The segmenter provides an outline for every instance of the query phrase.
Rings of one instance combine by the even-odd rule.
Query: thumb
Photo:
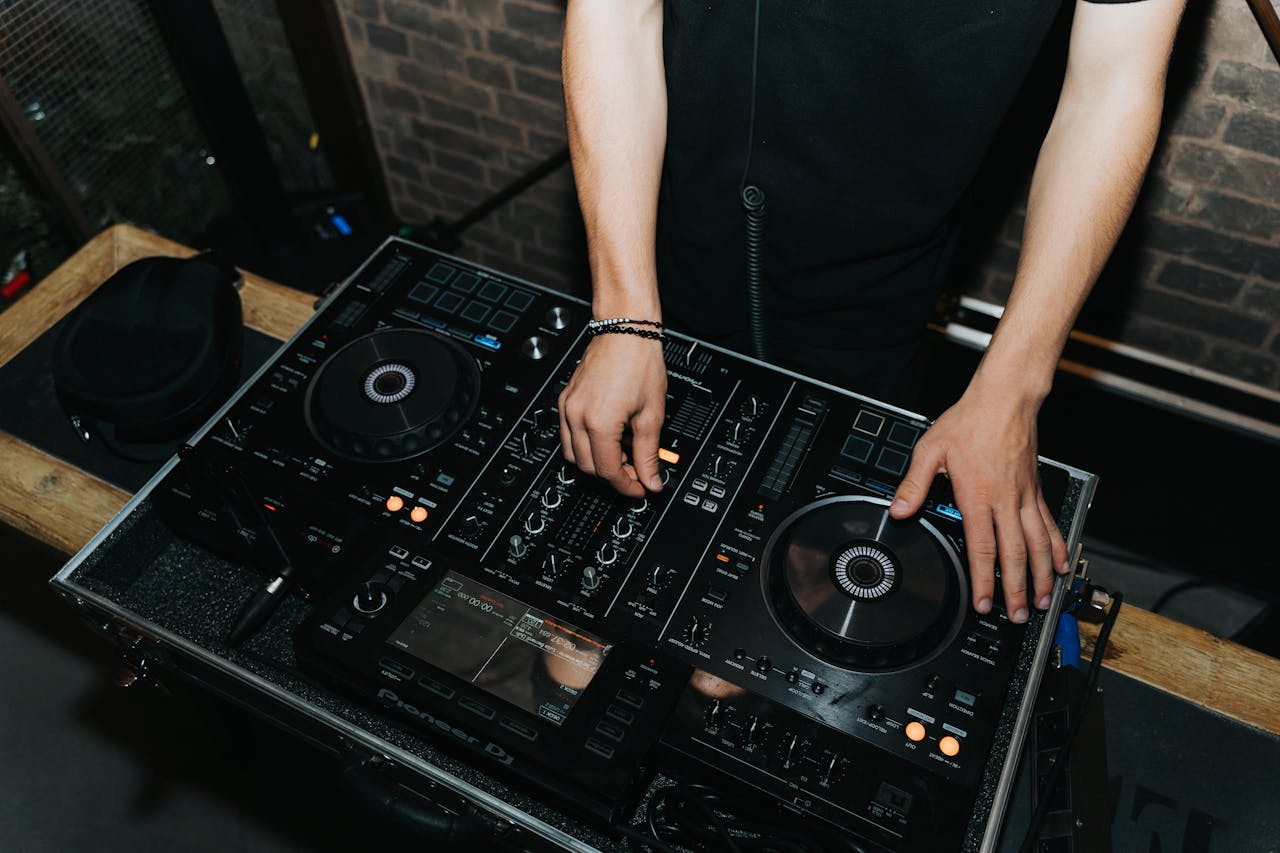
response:
[[[916,513],[923,504],[935,475],[943,469],[944,452],[925,442],[921,442],[915,448],[908,471],[896,490],[889,514],[895,519],[904,519]]]

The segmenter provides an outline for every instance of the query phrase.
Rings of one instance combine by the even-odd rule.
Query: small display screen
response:
[[[611,649],[611,643],[477,581],[449,571],[388,638],[389,643],[413,656],[446,671],[556,725],[561,726]]]

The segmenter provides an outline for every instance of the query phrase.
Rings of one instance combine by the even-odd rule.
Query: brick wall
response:
[[[1280,389],[1280,70],[1244,0],[1212,0],[1191,4],[1175,55],[1164,133],[1137,212],[1080,322],[1085,329],[1260,385]],[[564,144],[563,105],[558,67],[564,0],[339,0],[355,63],[362,80],[396,211],[406,222],[423,224],[435,217],[454,219]],[[544,283],[586,294],[585,242],[567,167],[467,234],[461,254]],[[975,230],[982,243],[958,274],[957,289],[999,302],[1006,298],[1017,256],[1028,160],[1019,171],[1003,167],[1010,192],[987,194],[989,228]]]

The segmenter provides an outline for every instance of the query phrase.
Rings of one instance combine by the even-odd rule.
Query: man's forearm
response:
[[[656,287],[655,236],[658,191],[666,131],[666,97],[662,55],[662,0],[575,0],[569,3],[565,28],[563,64],[569,141],[576,184],[586,229],[597,316],[632,316],[651,320],[661,316]]]
[[[1148,48],[1153,58],[1140,67],[1070,69],[1050,130],[1037,161],[1028,203],[1023,245],[1014,287],[1002,319],[974,382],[996,384],[1036,405],[1049,390],[1057,360],[1081,306],[1111,252],[1131,212],[1154,147],[1160,123],[1164,86],[1164,63],[1181,3],[1152,2],[1152,11],[1174,19],[1165,36]],[[1073,36],[1073,50],[1086,55],[1103,52],[1104,46],[1076,47],[1075,40],[1087,37],[1097,20],[1085,21],[1085,34]]]

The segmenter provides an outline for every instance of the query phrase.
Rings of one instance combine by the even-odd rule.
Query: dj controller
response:
[[[219,471],[259,505],[294,570],[291,581],[307,598],[310,615],[294,635],[298,664],[311,678],[388,715],[451,752],[606,831],[635,815],[656,772],[700,783],[836,826],[867,851],[957,850],[990,836],[989,815],[999,811],[1047,642],[1042,618],[1022,626],[1008,620],[999,600],[987,616],[971,610],[960,512],[941,478],[917,518],[895,522],[886,510],[927,420],[674,333],[663,344],[668,376],[659,491],[628,499],[563,460],[556,403],[588,343],[586,303],[399,240],[390,240],[342,287],[197,439],[151,494],[167,524],[182,537],[275,576],[263,531],[203,472]],[[1042,461],[1043,491],[1073,546],[1093,487],[1090,475]]]

